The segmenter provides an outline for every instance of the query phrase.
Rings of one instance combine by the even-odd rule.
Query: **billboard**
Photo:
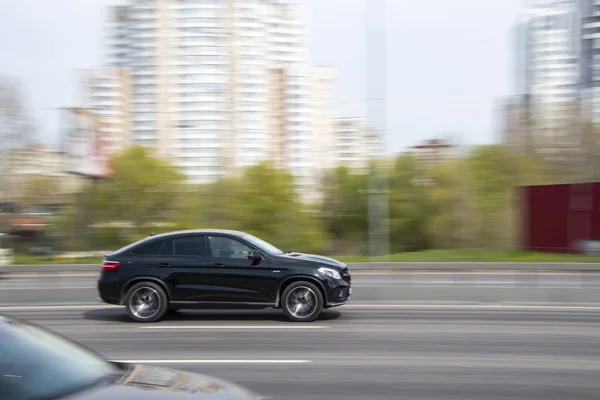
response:
[[[87,109],[81,108],[70,108],[65,110],[66,114],[67,133],[66,148],[68,159],[68,172],[89,177],[98,178],[108,177],[111,173],[109,158],[107,136],[108,133],[103,129],[104,125],[100,118]]]

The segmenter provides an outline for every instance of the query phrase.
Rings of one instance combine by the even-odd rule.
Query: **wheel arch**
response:
[[[167,302],[170,302],[171,298],[171,294],[169,289],[167,285],[160,279],[155,277],[145,276],[139,276],[130,279],[124,284],[122,289],[120,303],[124,304],[126,294],[135,284],[143,282],[151,282],[157,284],[164,290],[167,297]]]
[[[324,305],[326,305],[328,302],[327,294],[324,285],[316,278],[312,276],[308,275],[295,275],[286,278],[280,285],[278,290],[275,304],[275,308],[281,308],[281,297],[285,289],[294,282],[305,281],[315,284],[320,291],[323,298]]]

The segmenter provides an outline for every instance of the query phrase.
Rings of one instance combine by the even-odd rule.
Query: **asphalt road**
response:
[[[353,274],[353,302],[474,303],[561,303],[600,304],[600,273],[572,273],[550,272],[529,273],[519,272],[405,272],[392,273],[358,272]],[[0,280],[0,305],[32,303],[30,304],[97,303],[96,281],[97,273],[72,273],[68,274],[52,273],[41,275],[12,275]]]
[[[0,313],[26,318],[51,328],[94,349],[111,359],[138,361],[210,374],[235,381],[266,395],[280,399],[303,400],[364,399],[465,400],[549,399],[596,400],[600,391],[600,308],[487,307],[467,306],[374,306],[363,308],[350,306],[327,312],[322,319],[310,324],[287,323],[279,312],[182,312],[156,324],[136,324],[129,322],[122,308],[79,307],[71,306],[49,308],[32,306],[0,307]]]

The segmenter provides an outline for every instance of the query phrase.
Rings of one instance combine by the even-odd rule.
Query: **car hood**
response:
[[[115,363],[126,370],[126,374],[110,385],[95,387],[67,398],[70,400],[103,400],[107,399],[116,400],[197,400],[266,400],[267,398],[257,394],[243,387],[221,379],[199,374],[195,374],[177,370],[132,364],[119,364]]]
[[[346,267],[346,264],[332,258],[324,256],[293,252],[282,254],[280,257],[291,260],[297,260],[320,264],[335,267],[340,270]]]

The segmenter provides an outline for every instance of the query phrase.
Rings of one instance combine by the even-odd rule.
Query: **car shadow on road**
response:
[[[287,322],[292,324],[280,310],[253,310],[249,311],[243,310],[226,311],[216,310],[180,310],[180,311],[169,313],[163,318],[162,322],[195,321],[227,321],[229,322],[244,321]],[[136,324],[136,322],[130,319],[124,309],[120,308],[107,308],[87,311],[83,313],[83,317],[88,320],[109,322],[130,323]],[[315,322],[324,321],[330,321],[338,319],[342,313],[336,310],[325,310]]]

